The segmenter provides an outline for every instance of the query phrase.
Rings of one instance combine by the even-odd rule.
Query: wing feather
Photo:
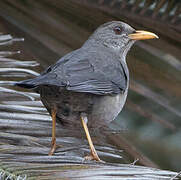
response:
[[[117,94],[125,91],[127,86],[128,78],[128,73],[127,66],[119,61],[119,57],[110,56],[109,58],[109,53],[103,56],[102,54],[96,53],[89,54],[85,52],[80,52],[78,49],[60,59],[57,63],[52,66],[48,68],[38,77],[32,80],[24,81],[29,83],[29,85],[33,84],[34,86],[45,85],[53,85],[65,87],[68,91],[69,90],[77,92],[82,92],[91,93],[99,95],[113,94]]]

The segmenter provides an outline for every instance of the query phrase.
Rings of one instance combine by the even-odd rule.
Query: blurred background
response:
[[[80,47],[89,36],[98,26],[107,21],[118,20],[124,21],[136,29],[152,31],[159,36],[160,40],[150,40],[137,42],[128,54],[127,61],[130,72],[130,87],[126,104],[124,108],[115,121],[110,124],[110,131],[95,133],[95,143],[102,152],[102,159],[106,161],[113,162],[130,163],[137,159],[137,164],[169,170],[176,171],[181,171],[181,48],[181,2],[177,0],[110,0],[45,0],[43,1],[9,0],[0,1],[0,32],[4,34],[12,34],[1,40],[0,48],[1,52],[1,57],[4,51],[4,58],[13,55],[9,60],[1,58],[0,70],[1,93],[0,106],[0,122],[1,132],[22,135],[29,135],[38,137],[51,136],[51,122],[47,113],[40,102],[38,95],[10,85],[12,81],[17,81],[29,78],[35,76],[48,66],[54,63],[62,56],[71,51]],[[30,116],[43,120],[47,120],[50,126],[46,129],[43,125],[32,132],[32,130],[36,124],[28,125],[23,120],[31,119]],[[6,136],[2,134],[0,135],[7,140],[1,144],[8,142],[9,145],[17,144],[17,141],[8,140]],[[109,150],[104,147],[114,147],[113,153],[108,155]],[[22,124],[18,124],[18,119],[22,119]],[[26,41],[20,42],[22,37]]]

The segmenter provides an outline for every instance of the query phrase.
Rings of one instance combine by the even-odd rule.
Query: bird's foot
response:
[[[99,157],[97,154],[98,153],[91,153],[91,154],[84,157],[84,160],[92,161],[93,160],[99,162],[103,162]]]
[[[58,145],[54,144],[51,148],[48,154],[50,156],[52,156],[57,148],[62,148],[64,146],[62,145]]]
[[[50,151],[49,151],[48,155],[51,156],[53,155],[56,149],[56,141],[55,138],[52,142]]]
[[[93,157],[92,155],[88,155],[84,157],[84,160],[88,161],[86,160],[90,161],[93,160],[101,162],[99,161],[101,161],[99,157]]]

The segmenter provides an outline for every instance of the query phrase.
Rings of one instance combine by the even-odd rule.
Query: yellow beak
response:
[[[130,39],[135,40],[141,40],[150,39],[159,38],[156,34],[146,31],[141,30],[137,30],[135,33],[131,34],[128,35]]]

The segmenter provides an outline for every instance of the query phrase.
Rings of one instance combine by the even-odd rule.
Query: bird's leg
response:
[[[55,107],[51,110],[52,124],[52,135],[51,148],[48,155],[50,156],[54,154],[56,147],[56,114],[57,112]]]
[[[83,114],[82,112],[81,117],[81,119],[84,130],[86,134],[87,139],[90,147],[91,153],[91,155],[84,158],[87,159],[92,160],[101,161],[94,147],[93,143],[91,139],[87,125],[87,121],[88,121],[87,117],[84,112]]]

